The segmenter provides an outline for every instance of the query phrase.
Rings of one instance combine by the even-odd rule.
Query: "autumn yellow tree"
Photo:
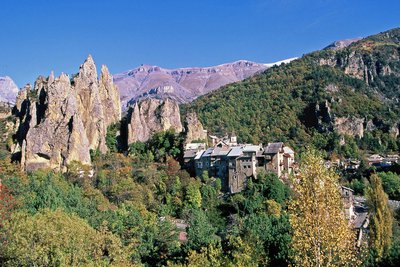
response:
[[[348,222],[345,218],[338,181],[340,179],[333,169],[329,169],[324,166],[322,158],[315,150],[308,150],[304,155],[301,161],[299,173],[292,179],[293,185],[293,197],[289,204],[290,222],[293,230],[292,245],[294,251],[293,261],[295,266],[357,266],[355,248],[355,235],[350,228]]]
[[[388,195],[384,192],[381,181],[377,174],[372,174],[370,180],[370,186],[367,190],[367,203],[371,214],[370,221],[370,246],[374,253],[374,257],[377,262],[381,260],[385,253],[387,253],[391,245],[392,233],[393,215],[388,205]]]

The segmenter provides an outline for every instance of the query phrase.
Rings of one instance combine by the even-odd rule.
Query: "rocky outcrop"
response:
[[[181,122],[179,106],[175,101],[169,99],[163,100],[152,99],[150,98],[137,103],[128,111],[128,123],[127,127],[128,139],[128,144],[138,141],[144,142],[148,140],[154,133],[171,129],[175,130],[176,133],[182,132],[183,128]]]
[[[328,131],[332,130],[333,115],[331,114],[331,110],[329,102],[326,100],[320,104],[316,104],[315,109],[315,115],[317,124],[317,128],[321,131]]]
[[[315,119],[311,119],[316,123],[307,125],[311,127],[315,127],[321,132],[325,132],[336,131],[340,136],[344,144],[344,139],[341,137],[348,136],[363,138],[365,132],[372,132],[378,129],[379,130],[389,133],[392,138],[397,138],[400,132],[399,127],[399,123],[389,124],[383,121],[376,118],[371,119],[367,120],[363,118],[358,117],[354,115],[353,116],[339,117],[331,110],[331,102],[336,101],[332,99],[330,101],[326,100],[325,101],[315,105]],[[311,114],[307,117],[313,117],[313,114]],[[335,100],[339,103],[341,102]]]
[[[397,138],[399,135],[399,126],[400,125],[396,124],[394,125],[390,128],[389,133],[392,138]]]
[[[359,41],[363,39],[362,37],[356,37],[358,38],[354,38],[341,40],[336,41],[324,48],[326,50],[338,50],[347,47],[353,43]]]
[[[400,56],[400,52],[398,49],[398,41],[393,42],[393,40],[381,37],[381,41],[358,38],[336,43],[326,48],[328,51],[317,61],[321,65],[326,65],[339,68],[343,70],[345,74],[349,75],[358,79],[365,81],[367,85],[372,85],[381,89],[384,95],[388,94],[388,98],[390,99],[394,96],[399,97],[396,93],[398,90],[398,86],[393,81],[393,77],[387,77],[390,76],[399,76]],[[384,89],[389,86],[390,90]]]
[[[353,117],[336,117],[334,121],[334,128],[340,135],[357,136],[361,138],[363,137],[364,133],[364,119]]]
[[[84,164],[90,164],[90,150],[98,149],[102,152],[106,152],[105,136],[109,125],[118,121],[121,116],[118,92],[107,69],[103,66],[100,80],[97,79],[97,73],[93,58],[89,56],[72,82],[68,76],[63,74],[56,78],[51,74],[48,78],[40,77],[36,80],[33,91],[28,86],[18,95],[14,112],[20,119],[19,129],[17,133],[18,149],[20,154],[22,169],[29,171],[41,168],[64,169],[71,161],[79,161]]]
[[[185,142],[186,144],[196,140],[198,141],[201,140],[205,142],[207,141],[207,132],[203,127],[196,114],[197,113],[191,112],[186,115],[185,124],[185,136],[186,134]]]
[[[344,69],[344,73],[352,76],[359,79],[364,79],[364,77],[368,84],[368,82],[367,75],[366,77],[366,72],[367,70],[362,57],[355,54],[355,52],[352,52],[349,56],[345,58],[341,64]]]

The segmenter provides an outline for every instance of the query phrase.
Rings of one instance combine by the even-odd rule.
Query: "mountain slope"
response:
[[[354,42],[346,48],[333,53],[330,51],[323,51],[319,53],[320,59],[319,63],[328,65],[339,68],[349,75],[365,81],[368,85],[378,92],[382,97],[393,100],[394,97],[397,102],[400,95],[400,50],[399,46],[400,42],[400,28],[395,29],[365,38],[357,42]]]
[[[285,141],[296,147],[313,144],[322,149],[332,150],[338,141],[337,134],[353,136],[357,135],[363,139],[371,138],[380,143],[383,150],[395,148],[398,131],[399,106],[397,100],[400,82],[399,68],[400,30],[395,29],[390,31],[369,37],[353,43],[349,46],[338,50],[324,50],[311,53],[291,63],[269,69],[244,81],[231,84],[197,99],[185,108],[198,112],[201,121],[211,132],[223,134],[234,130],[242,142],[264,143],[278,140]],[[365,148],[371,148],[368,143]]]
[[[197,68],[164,69],[156,66],[144,65],[132,70],[122,73],[114,75],[114,81],[120,90],[122,106],[126,108],[126,104],[132,104],[137,101],[144,98],[170,98],[180,103],[184,103],[192,101],[197,97],[205,94],[227,84],[242,80],[281,62],[269,64],[261,64],[243,60],[211,67]],[[289,60],[283,62],[291,61]]]

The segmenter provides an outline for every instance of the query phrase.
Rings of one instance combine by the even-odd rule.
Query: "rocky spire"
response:
[[[129,110],[128,123],[128,144],[138,141],[145,142],[156,132],[173,129],[178,133],[182,131],[182,127],[179,107],[177,103],[169,99],[163,100],[151,99],[147,99],[133,105],[135,106]]]
[[[109,115],[105,118],[106,122],[107,127],[114,122],[121,120],[121,105],[119,93],[118,89],[113,82],[113,78],[109,72],[107,66],[102,65],[101,69],[100,82],[99,80],[100,92],[101,100],[103,108],[109,111],[107,115]]]
[[[78,76],[74,78],[74,83],[76,94],[79,96],[78,101],[78,110],[81,115],[84,127],[86,130],[90,146],[90,149],[94,150],[98,149],[102,152],[106,152],[105,136],[106,128],[104,114],[100,96],[99,85],[97,78],[97,70],[92,57],[89,55],[85,62],[80,66],[80,70]]]
[[[105,140],[107,126],[120,120],[120,108],[118,91],[112,82],[112,78],[106,69],[102,73],[102,79],[98,82],[96,68],[93,60],[90,55],[82,66],[72,85],[69,77],[63,73],[55,79],[53,73],[47,78],[39,77],[35,83],[33,92],[28,88],[17,97],[16,113],[20,120],[18,139],[21,150],[21,164],[24,170],[31,170],[42,168],[64,169],[71,161],[78,161],[84,164],[90,164],[90,149],[99,149],[102,153],[107,150]],[[114,99],[118,100],[113,104]]]

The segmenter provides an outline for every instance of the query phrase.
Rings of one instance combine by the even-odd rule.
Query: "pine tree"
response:
[[[327,169],[323,163],[322,157],[314,151],[308,151],[305,154],[300,167],[299,175],[293,178],[293,197],[289,204],[290,222],[293,230],[292,247],[294,251],[293,256],[294,265],[299,266],[356,266],[355,241],[355,235],[350,228],[343,211],[338,181],[340,177],[331,169]]]
[[[388,251],[391,245],[393,219],[393,215],[388,205],[388,195],[384,192],[381,181],[377,174],[372,174],[370,180],[370,186],[367,190],[367,202],[370,212],[370,246],[374,253],[375,261],[379,262],[382,258]]]

